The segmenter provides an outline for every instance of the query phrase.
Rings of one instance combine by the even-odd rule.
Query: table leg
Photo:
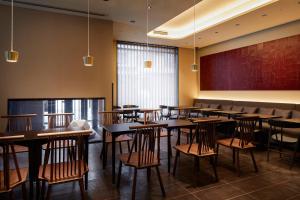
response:
[[[112,183],[115,184],[115,137],[113,133],[112,136]]]
[[[168,173],[170,173],[170,172],[171,164],[170,166],[171,160],[171,150],[172,152],[171,145],[171,129],[167,129],[167,135],[168,149]]]
[[[28,147],[29,147],[29,154],[28,152],[29,158],[29,183],[30,187],[29,194],[30,199],[33,199],[34,193],[34,181],[36,181],[36,199],[40,198],[39,197],[39,186],[38,177],[39,167],[41,163],[41,158],[42,152],[41,154],[42,149],[42,145],[35,141],[36,142],[31,142]]]
[[[102,159],[103,169],[107,168],[106,167],[106,159],[107,155],[106,148],[107,150],[106,145],[106,141],[105,143],[106,139],[106,131],[107,130],[103,129],[102,136],[102,146],[103,144],[102,151],[103,155]]]
[[[85,159],[87,159],[85,161],[87,164],[88,165],[89,148],[88,138],[86,138],[85,141],[85,153],[84,151],[85,155]],[[88,188],[88,171],[85,175],[85,190],[89,189]]]

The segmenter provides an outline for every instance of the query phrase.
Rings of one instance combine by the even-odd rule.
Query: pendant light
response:
[[[149,0],[147,0],[147,18],[146,27],[147,25],[146,29],[147,45],[146,56],[146,60],[144,62],[144,68],[146,68],[151,69],[152,67],[152,62],[149,58],[149,39],[148,35],[149,23],[149,12],[151,8],[150,3],[149,5]]]
[[[88,32],[87,30],[88,34],[88,55],[83,57],[83,60],[84,66],[93,66],[94,64],[94,57],[90,55],[90,0],[88,0]]]
[[[5,51],[5,54],[6,62],[13,63],[19,62],[18,61],[19,55],[19,52],[14,50],[13,51],[14,37],[13,39],[14,33],[14,11],[13,13],[14,9],[14,2],[15,1],[11,0],[11,46],[10,51]]]
[[[193,13],[194,17],[194,23],[193,21],[194,25],[193,23],[194,29],[193,40],[194,56],[194,61],[192,65],[191,66],[193,72],[197,72],[198,70],[198,66],[196,62],[196,50],[197,50],[195,42],[196,34],[196,30],[195,32],[196,27],[195,22],[195,8],[196,4],[195,0],[194,1],[194,6],[193,10],[194,14]]]

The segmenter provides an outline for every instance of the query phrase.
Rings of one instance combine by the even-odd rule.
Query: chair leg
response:
[[[100,160],[104,159],[103,158],[104,151],[102,146],[100,156]]]
[[[217,183],[218,179],[219,181],[216,167],[216,155],[213,159],[213,157],[210,157],[210,161],[212,165],[215,177]]]
[[[123,154],[122,145],[120,141],[119,144],[120,154]]]
[[[119,188],[120,184],[121,175],[122,171],[122,163],[120,160],[119,165],[118,173],[117,182],[117,188]]]
[[[137,168],[134,168],[133,182],[132,189],[132,200],[135,200],[136,184],[137,174]]]
[[[83,178],[81,178],[80,180],[79,178],[79,183],[81,195],[82,200],[86,199],[85,198],[85,194],[84,191],[85,193],[84,189]]]
[[[128,140],[127,141],[128,153],[130,152],[130,144]]]
[[[48,187],[46,196],[46,200],[49,200],[50,198],[50,197],[52,190],[52,185],[49,185],[48,183]]]
[[[290,167],[291,170],[293,166],[297,155],[298,146],[299,142],[299,139],[296,144],[295,145],[295,146],[292,159]]]
[[[236,163],[237,169],[236,167],[238,175],[239,177],[240,175],[240,163],[239,152],[240,154],[239,150],[237,150],[236,155]]]
[[[166,196],[165,191],[161,177],[160,172],[158,166],[154,167],[156,168],[157,175],[159,180],[159,182],[163,196],[165,197]]]
[[[23,183],[22,186],[22,192],[23,200],[26,200],[27,198],[26,184],[27,183]]]
[[[233,164],[235,164],[235,148],[233,148],[232,151]]]
[[[44,199],[45,197],[45,182],[46,181],[42,180],[41,194],[41,199]]]
[[[250,152],[252,160],[254,166],[255,172],[258,172],[258,169],[255,159],[253,152],[253,150],[250,150]]]
[[[147,168],[147,180],[149,183],[151,176],[151,168]]]
[[[216,153],[217,153],[215,158],[215,162],[217,166],[218,161],[219,149],[219,144],[217,144],[216,149]]]
[[[176,149],[176,153],[174,161],[173,172],[173,176],[175,176],[177,164],[178,159],[179,155],[179,151],[177,150]]]

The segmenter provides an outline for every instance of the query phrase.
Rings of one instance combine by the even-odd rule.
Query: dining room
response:
[[[0,0],[0,199],[103,199],[107,200],[144,199],[234,199],[261,200],[270,199],[300,199],[300,16],[300,0],[232,0],[228,1],[210,0],[99,0],[46,1],[30,0]]]

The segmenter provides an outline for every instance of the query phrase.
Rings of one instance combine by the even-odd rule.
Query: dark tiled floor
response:
[[[300,171],[299,160],[290,171],[289,166],[289,162],[288,158],[279,158],[278,154],[272,152],[270,162],[266,162],[266,152],[258,149],[255,154],[259,169],[258,173],[255,172],[249,155],[245,153],[241,154],[241,165],[242,175],[238,177],[232,163],[231,152],[222,147],[219,157],[218,166],[219,181],[215,183],[211,166],[207,160],[200,160],[200,172],[196,173],[193,159],[184,155],[180,156],[176,177],[167,173],[166,138],[163,138],[162,164],[160,169],[167,196],[163,198],[161,192],[156,175],[153,169],[151,179],[148,183],[146,176],[146,172],[142,170],[138,172],[136,199],[167,199],[202,200],[210,199],[214,200],[221,199],[248,200],[255,200],[259,199],[266,200],[281,200],[286,199],[293,200],[300,199]],[[131,177],[133,170],[123,166],[121,185],[118,190],[115,186],[111,184],[111,166],[108,166],[106,170],[103,170],[99,156],[101,144],[91,144],[89,159],[90,161],[89,188],[85,194],[88,199],[107,199],[111,200],[124,199],[131,199]],[[51,198],[56,200],[65,199],[80,199],[80,195],[79,188],[77,183],[68,183],[66,184],[54,186]],[[14,191],[14,199],[21,199],[21,192],[19,188]],[[20,160],[26,160],[22,156]],[[0,196],[0,199],[4,199],[4,196]],[[111,163],[109,159],[108,163]]]

